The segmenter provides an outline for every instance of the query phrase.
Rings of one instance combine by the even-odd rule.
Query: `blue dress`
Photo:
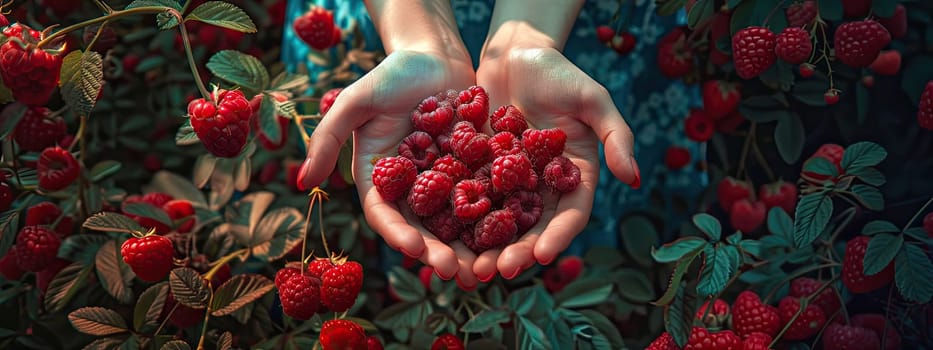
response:
[[[682,124],[690,108],[701,106],[701,100],[696,88],[664,77],[654,64],[659,39],[675,26],[683,24],[685,19],[682,13],[676,16],[660,17],[655,14],[654,0],[635,0],[625,3],[621,17],[625,21],[624,28],[639,38],[634,52],[624,56],[603,45],[596,39],[595,30],[597,26],[610,23],[620,3],[616,0],[591,0],[586,2],[571,32],[564,51],[566,57],[607,88],[635,135],[635,154],[641,170],[641,189],[635,190],[613,177],[603,161],[590,223],[565,253],[581,255],[592,246],[619,247],[619,220],[631,212],[650,212],[664,222],[661,240],[666,241],[689,213],[695,212],[696,199],[708,182],[705,173],[690,165],[678,170],[669,170],[664,163],[665,150],[672,145],[689,149],[694,164],[705,159],[705,145],[686,138]],[[345,29],[355,20],[367,38],[368,49],[381,50],[379,39],[362,1],[330,0],[289,0],[285,23],[291,23],[313,4],[332,10],[337,24]],[[494,0],[451,0],[452,6],[465,43],[476,63],[487,33]],[[313,80],[326,67],[314,66],[308,58],[309,48],[298,38],[290,25],[286,25],[283,37],[282,60],[293,73],[299,63],[305,63]]]

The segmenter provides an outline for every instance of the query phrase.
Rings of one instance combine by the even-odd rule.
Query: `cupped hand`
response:
[[[477,84],[484,87],[490,96],[490,110],[511,103],[522,111],[531,127],[536,129],[561,128],[567,135],[565,155],[581,169],[581,182],[575,190],[559,197],[545,198],[544,212],[539,222],[515,242],[503,248],[483,252],[476,259],[472,270],[483,281],[491,279],[497,272],[506,278],[513,278],[536,263],[548,264],[560,254],[583,229],[589,219],[599,175],[598,141],[604,144],[607,164],[614,176],[633,187],[638,187],[640,183],[638,168],[633,156],[633,136],[605,88],[578,68],[556,49],[512,49],[494,57],[486,54],[476,73]]]
[[[438,52],[398,50],[393,52],[374,69],[343,90],[311,136],[306,160],[301,169],[298,182],[306,188],[317,186],[331,173],[337,160],[339,148],[352,133],[354,146],[352,171],[368,223],[393,248],[432,267],[441,278],[448,279],[456,276],[460,285],[468,288],[478,284],[472,270],[475,255],[461,243],[447,245],[425,229],[404,203],[400,204],[384,201],[373,184],[371,175],[375,158],[396,155],[398,142],[413,131],[410,119],[412,110],[426,97],[451,89],[464,89],[474,84],[475,77],[470,59],[452,59]]]

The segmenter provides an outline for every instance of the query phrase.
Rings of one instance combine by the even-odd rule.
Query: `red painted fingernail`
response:
[[[519,275],[523,269],[520,267],[515,269],[514,273],[510,274],[512,275],[507,275],[503,274],[503,277],[510,280],[513,279]]]
[[[476,285],[470,286],[469,287],[464,285],[461,280],[458,274],[456,277],[456,282],[458,286],[459,287],[463,290],[468,292],[471,291],[475,290],[477,286]]]
[[[435,268],[435,274],[440,278],[443,280],[449,280],[454,276],[445,276],[440,273],[440,271]]]
[[[307,158],[300,167],[297,179],[297,188],[301,191],[305,191],[308,187],[305,181],[308,174],[311,170],[311,164]]]
[[[630,183],[630,187],[633,189],[639,189],[641,184],[640,175],[640,170],[638,165],[634,158],[631,158],[631,163],[635,177],[634,180]]]
[[[399,251],[405,255],[413,259],[417,259],[420,258],[421,254],[414,254],[410,252],[409,252],[403,248],[398,248]]]
[[[538,262],[542,265],[548,265],[552,263],[555,259],[555,257],[550,257],[549,259],[545,260],[539,260]]]
[[[490,281],[495,277],[495,273],[493,273],[486,276],[477,276],[478,280],[484,283],[486,283]]]

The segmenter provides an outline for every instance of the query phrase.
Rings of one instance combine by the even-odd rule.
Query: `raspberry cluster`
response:
[[[404,199],[414,214],[420,217],[425,228],[447,243],[459,240],[476,253],[505,246],[534,226],[542,215],[545,192],[566,193],[573,191],[581,181],[580,169],[568,158],[563,156],[566,134],[558,128],[537,130],[529,128],[522,112],[512,104],[499,107],[490,114],[489,98],[483,87],[473,86],[461,91],[451,90],[427,97],[412,112],[411,119],[415,130],[400,142],[397,155],[376,160],[372,175],[373,183],[380,194],[387,202]],[[483,134],[487,120],[495,135]]]
[[[284,313],[290,317],[300,320],[309,320],[315,313],[336,312],[345,312],[355,303],[363,284],[363,270],[361,265],[354,261],[348,261],[344,258],[331,259],[327,258],[316,258],[308,263],[307,267],[295,266],[287,266],[276,273],[274,282],[278,290]]]

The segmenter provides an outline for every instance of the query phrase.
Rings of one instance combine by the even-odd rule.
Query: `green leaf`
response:
[[[619,225],[621,237],[625,250],[629,256],[642,266],[650,266],[652,263],[652,258],[650,254],[651,249],[657,244],[658,238],[658,233],[653,223],[643,216],[637,215],[624,219]]]
[[[844,152],[843,157],[840,164],[843,169],[847,171],[851,169],[874,166],[878,164],[886,158],[887,154],[886,150],[877,144],[870,142],[858,142],[847,147]]]
[[[310,77],[306,74],[293,74],[283,71],[272,80],[269,90],[276,91],[284,91],[298,88],[309,83]]]
[[[198,144],[200,141],[198,137],[190,123],[190,119],[186,119],[183,125],[179,127],[175,137],[175,141],[176,145],[181,146],[188,146]]]
[[[826,105],[824,96],[825,92],[830,88],[826,81],[815,79],[810,80],[797,81],[791,91],[791,94],[794,98],[803,103],[810,106],[821,107]]]
[[[876,0],[872,2],[872,13],[876,16],[882,18],[888,18],[893,16],[895,12],[898,1],[894,0]]]
[[[0,113],[0,139],[6,139],[14,130],[16,126],[25,114],[28,108],[22,104],[16,103],[4,107]],[[1,104],[5,102],[0,102]]]
[[[395,303],[379,312],[373,320],[375,324],[385,329],[395,329],[412,328],[422,323],[431,312],[432,310],[429,300],[417,303],[405,302]]]
[[[715,247],[708,245],[704,250],[704,254],[705,262],[702,269],[697,287],[698,294],[703,297],[710,297],[716,295],[722,291],[735,271],[733,263],[729,254],[720,246]]]
[[[16,101],[13,97],[12,92],[3,82],[2,77],[0,77],[0,105],[4,105]]]
[[[796,163],[800,156],[803,149],[806,133],[800,117],[796,113],[791,113],[791,117],[778,120],[774,133],[775,143],[781,157],[786,163],[791,164]]]
[[[283,135],[283,131],[279,123],[279,117],[276,112],[276,100],[271,94],[263,94],[259,114],[259,123],[260,129],[267,139],[272,141],[273,143],[278,144],[281,142]]]
[[[194,309],[201,309],[205,308],[211,292],[205,284],[201,275],[194,269],[188,267],[174,268],[169,275],[169,284],[173,297],[180,303]]]
[[[149,203],[141,202],[125,204],[121,207],[125,213],[153,219],[168,226],[172,226],[172,220],[164,210]]]
[[[757,95],[748,97],[740,102],[740,106],[744,106],[755,109],[776,110],[786,110],[789,105],[785,94],[779,92],[766,95]]]
[[[246,33],[254,33],[258,30],[246,12],[230,3],[221,1],[208,1],[197,7],[187,16],[185,20],[194,20]]]
[[[99,53],[93,51],[85,52],[78,50],[70,52],[63,60],[60,77],[61,96],[74,114],[85,116],[93,109],[103,84],[103,60]]]
[[[929,303],[933,294],[933,264],[922,248],[912,244],[905,244],[895,260],[895,281],[899,291],[907,300],[918,303]]]
[[[832,200],[827,194],[820,192],[804,195],[799,201],[796,208],[794,232],[794,243],[796,247],[800,248],[811,244],[824,230],[829,221],[833,211],[833,205]]]
[[[609,281],[603,278],[578,278],[569,284],[562,290],[554,296],[555,302],[562,307],[569,308],[586,307],[602,303],[611,295],[613,288],[613,284]]]
[[[221,285],[214,294],[210,308],[212,316],[223,316],[228,315],[246,305],[255,301],[270,291],[275,287],[273,282],[264,276],[256,274],[238,274]]]
[[[144,232],[147,230],[141,226],[134,220],[122,214],[111,212],[102,212],[90,217],[82,224],[82,227],[93,230],[108,232],[120,232],[125,233]]]
[[[650,302],[656,298],[654,287],[646,274],[639,269],[624,268],[617,271],[613,272],[613,280],[615,280],[620,294],[625,298],[633,302],[640,303]]]
[[[719,221],[714,217],[708,214],[704,213],[700,213],[693,216],[692,221],[700,231],[707,235],[712,241],[719,241],[721,238],[721,225]]]
[[[46,311],[52,313],[57,312],[62,310],[85,284],[92,270],[93,265],[87,265],[81,262],[76,262],[65,267],[55,275],[49,284],[45,293],[44,300],[44,306]]]
[[[686,286],[682,286],[676,289],[675,296],[671,304],[664,307],[663,313],[665,330],[671,335],[675,342],[680,347],[684,347],[692,330],[693,312],[688,303],[685,291]]]
[[[879,211],[884,209],[884,199],[881,191],[874,187],[866,185],[859,184],[852,186],[851,190],[857,200],[868,209],[872,210]]]
[[[181,340],[172,340],[163,344],[160,350],[189,350],[191,349],[189,345],[185,341]]]
[[[526,287],[513,291],[508,298],[508,305],[511,310],[517,314],[523,315],[532,310],[535,306],[536,299],[534,296],[534,287]]]
[[[123,261],[120,251],[117,247],[115,240],[109,240],[98,249],[96,254],[95,265],[98,277],[104,289],[108,294],[121,303],[128,304],[134,300],[134,295],[130,284],[135,276],[131,269]]]
[[[883,220],[873,220],[875,221],[868,222],[863,228],[861,232],[862,235],[874,235],[882,233],[899,233],[901,230],[889,221]]]
[[[884,270],[899,252],[904,242],[904,236],[899,234],[895,235],[889,234],[879,234],[872,237],[867,247],[864,258],[863,265],[863,270],[866,275],[874,275]]]
[[[794,234],[794,225],[793,221],[787,213],[781,207],[773,207],[768,211],[767,226],[770,233],[786,238],[790,242]]]
[[[552,348],[550,341],[545,335],[542,329],[532,321],[525,317],[519,316],[520,333],[524,333],[521,338],[522,348],[547,350]]]
[[[804,164],[802,172],[808,172],[813,173],[818,175],[822,175],[832,177],[838,176],[838,169],[828,160],[822,157],[810,157]]]
[[[704,250],[698,249],[686,255],[676,263],[674,271],[671,274],[667,290],[665,292],[657,301],[651,303],[657,306],[666,306],[673,302],[676,296],[675,295],[682,285],[684,275],[687,271],[692,263]]]
[[[92,182],[96,182],[116,173],[122,168],[122,164],[120,162],[112,160],[104,160],[94,165],[91,170],[89,174],[89,180]]]
[[[158,326],[160,316],[163,310],[164,304],[167,297],[169,288],[168,283],[163,281],[153,285],[148,288],[141,294],[136,303],[133,317],[134,329],[139,332],[142,332],[144,328]]]
[[[787,26],[786,16],[772,16],[775,8],[779,5],[778,1],[772,0],[759,0],[757,1],[744,1],[737,5],[731,17],[730,31],[733,35],[740,30],[752,26],[761,26],[764,22],[774,33],[779,33]]]
[[[510,320],[510,315],[506,311],[499,309],[487,309],[477,314],[466,322],[461,328],[460,331],[467,333],[483,333],[494,327],[499,327],[499,324],[507,322]]]
[[[863,167],[851,169],[846,171],[848,175],[854,176],[869,185],[876,186],[881,186],[886,183],[886,179],[883,173],[874,168],[870,167]]]
[[[141,7],[166,7],[174,9],[179,12],[183,9],[179,1],[173,0],[135,0],[125,7],[125,9],[129,9]]]
[[[714,0],[698,0],[691,9],[687,16],[687,23],[689,28],[692,29],[696,27],[700,23],[708,19],[713,16],[714,12]]]
[[[820,16],[825,19],[833,21],[837,21],[842,19],[843,15],[842,0],[822,0],[817,2]]]
[[[296,209],[292,207],[283,207],[271,211],[264,216],[255,227],[254,234],[254,238],[264,235],[265,239],[254,240],[254,242],[263,242],[252,247],[252,253],[255,257],[265,259],[269,261],[279,259],[300,243],[303,236],[305,220],[301,213]]]
[[[58,257],[64,259],[75,262],[83,262],[87,264],[93,264],[96,258],[96,253],[100,246],[112,239],[106,235],[88,234],[75,234],[67,237],[63,240],[58,252]]]
[[[746,239],[741,241],[736,245],[744,251],[749,254],[758,257],[762,256],[763,250],[763,245],[761,241],[750,239]]]
[[[157,14],[156,17],[157,21],[157,25],[160,30],[166,30],[171,29],[179,25],[179,18],[167,11],[163,12]]]
[[[668,16],[676,14],[679,11],[685,7],[687,0],[657,0],[656,3],[657,4],[656,11],[657,15],[662,16]]]
[[[700,238],[691,236],[682,237],[672,242],[666,244],[656,249],[653,247],[651,253],[656,262],[663,263],[667,263],[677,261],[687,254],[698,250],[702,250],[704,246],[708,244],[707,242]]]
[[[418,277],[402,267],[395,265],[388,273],[388,280],[390,287],[401,300],[409,302],[413,302],[423,300],[426,296],[426,291],[423,284],[420,281]]]
[[[597,311],[593,310],[582,310],[579,312],[588,318],[591,323],[599,332],[605,336],[610,343],[613,349],[626,349],[624,341],[617,326],[613,323],[605,316]]]
[[[85,307],[76,310],[68,314],[68,320],[76,330],[85,334],[97,336],[105,336],[122,333],[128,331],[127,325],[123,319],[116,311],[101,307]]]
[[[216,76],[221,79],[253,92],[258,92],[267,88],[269,84],[269,77],[268,72],[261,61],[255,57],[235,50],[223,50],[215,54],[211,57],[206,65],[209,70]],[[274,106],[274,103],[266,103],[266,96],[263,99],[263,106]],[[271,96],[266,95],[271,99]]]

